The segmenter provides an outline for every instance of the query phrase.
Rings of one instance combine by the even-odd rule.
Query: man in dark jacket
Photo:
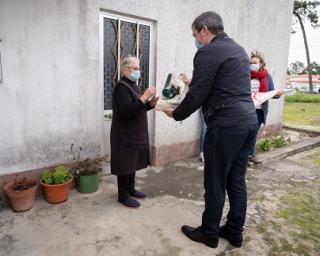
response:
[[[202,225],[196,228],[182,226],[182,232],[193,241],[200,242],[214,248],[218,246],[219,236],[228,240],[232,245],[240,247],[243,239],[242,234],[246,213],[247,199],[245,177],[249,148],[257,132],[257,120],[254,106],[251,96],[249,65],[249,59],[244,49],[224,33],[223,21],[216,12],[205,12],[196,18],[191,26],[196,45],[199,49],[194,58],[194,70],[189,92],[179,106],[174,110],[165,110],[166,114],[178,121],[185,119],[201,107],[207,124],[207,132],[204,145],[204,168],[205,208],[202,218]],[[222,215],[226,191],[227,191],[230,203],[230,208],[225,226],[218,228]]]

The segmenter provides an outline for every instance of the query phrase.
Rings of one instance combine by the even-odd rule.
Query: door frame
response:
[[[116,19],[118,22],[123,21],[141,24],[141,25],[145,25],[150,27],[150,35],[149,70],[149,85],[156,85],[156,62],[155,58],[156,54],[156,22],[152,21],[136,16],[132,16],[128,17],[124,14],[120,14],[111,12],[103,11],[100,10],[99,15],[99,50],[100,54],[99,59],[99,82],[100,108],[100,112],[99,114],[101,122],[100,129],[100,134],[101,156],[105,156],[107,152],[107,146],[104,139],[105,135],[104,128],[105,123],[104,116],[105,112],[104,107],[104,92],[103,88],[104,78],[104,46],[103,42],[104,38],[104,18]],[[154,139],[155,129],[155,114],[151,113],[148,113],[148,129],[150,144],[150,146],[154,144],[155,138]],[[118,44],[118,49],[120,48],[120,44]],[[118,60],[118,69],[120,64]],[[118,72],[118,77],[120,76],[120,72]],[[138,46],[136,51],[139,51]]]

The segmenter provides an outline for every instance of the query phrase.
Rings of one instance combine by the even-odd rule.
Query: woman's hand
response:
[[[172,118],[173,116],[172,115],[172,111],[173,113],[174,109],[166,109],[162,111],[169,117]]]
[[[158,95],[157,97],[153,97],[149,102],[149,104],[151,107],[155,107],[158,101],[159,97]]]
[[[284,94],[284,90],[282,89],[277,89],[277,94],[272,98],[277,99],[278,99]]]
[[[277,96],[279,97],[283,95],[284,94],[284,90],[282,89],[278,89]]]
[[[151,86],[152,87],[147,88],[143,94],[140,98],[140,100],[144,103],[145,103],[149,100],[148,99],[156,95],[156,91],[157,91],[155,87]]]

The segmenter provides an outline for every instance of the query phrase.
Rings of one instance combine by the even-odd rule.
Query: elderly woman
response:
[[[113,116],[111,128],[111,173],[117,175],[118,187],[118,201],[128,207],[139,207],[140,203],[131,197],[140,198],[145,198],[146,194],[135,189],[135,172],[148,166],[149,164],[149,143],[147,121],[147,111],[155,107],[158,97],[155,97],[156,93],[156,87],[148,87],[143,94],[137,85],[140,75],[140,66],[139,61],[136,57],[130,56],[123,59],[121,66],[121,78],[116,85],[113,91],[113,98],[112,102],[113,112]]]

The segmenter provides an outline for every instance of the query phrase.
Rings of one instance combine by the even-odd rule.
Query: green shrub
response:
[[[295,102],[312,103],[320,103],[320,94],[314,94],[298,92],[293,95],[289,96],[285,96],[285,102]]]
[[[268,151],[270,150],[272,145],[271,140],[267,138],[268,139],[263,139],[259,141],[256,145],[256,150],[259,151]]]
[[[287,145],[287,143],[284,138],[283,135],[279,135],[281,136],[272,137],[264,139],[259,140],[256,144],[256,151],[260,152],[263,151],[268,151],[272,149],[273,148],[279,148],[283,147]]]
[[[52,170],[47,170],[42,173],[42,182],[49,185],[60,184],[62,184],[70,180],[71,178],[71,176],[69,170],[65,167],[61,165],[56,167]]]
[[[280,148],[286,146],[287,144],[283,136],[281,135],[282,136],[274,137],[272,139],[272,145],[276,148]]]

